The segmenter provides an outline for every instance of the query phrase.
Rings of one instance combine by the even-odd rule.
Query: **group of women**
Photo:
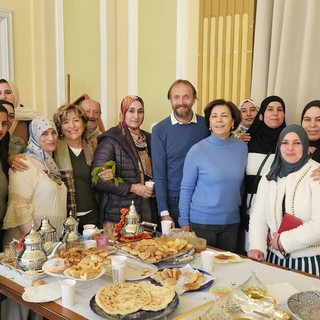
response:
[[[301,118],[301,126],[293,125],[286,126],[285,119],[286,105],[279,96],[270,96],[263,100],[257,114],[248,116],[253,122],[242,140],[232,135],[241,122],[241,114],[233,103],[221,99],[212,101],[205,108],[205,122],[211,133],[209,137],[194,145],[187,154],[184,165],[179,207],[179,224],[184,231],[192,230],[207,240],[209,245],[232,251],[237,251],[238,235],[244,231],[241,224],[239,210],[245,192],[252,201],[246,249],[250,258],[258,260],[266,259],[272,262],[320,275],[320,266],[318,245],[320,245],[320,203],[315,195],[320,185],[317,180],[320,154],[320,101],[312,101],[304,108]],[[20,236],[29,230],[31,223],[39,224],[41,216],[45,213],[58,228],[59,233],[62,222],[70,211],[80,222],[80,231],[84,224],[91,223],[101,226],[107,220],[112,226],[120,220],[120,208],[129,207],[133,200],[143,220],[158,223],[154,189],[146,186],[145,182],[153,177],[150,149],[151,135],[140,128],[144,118],[144,102],[139,96],[126,96],[121,103],[120,123],[99,136],[96,151],[89,148],[84,137],[88,118],[81,108],[75,105],[65,105],[59,108],[51,121],[44,117],[36,117],[29,126],[30,137],[23,155],[11,158],[9,171],[6,159],[8,140],[7,128],[8,114],[0,105],[1,125],[0,129],[1,167],[0,183],[5,187],[9,180],[7,211],[4,206],[6,194],[2,192],[0,212],[4,216],[3,225],[6,240]],[[285,212],[302,220],[297,228],[278,233]],[[103,168],[96,183],[92,189],[91,170],[96,167]],[[113,174],[105,165],[110,159],[115,162],[116,170]],[[115,185],[113,178],[121,177],[123,182]]]

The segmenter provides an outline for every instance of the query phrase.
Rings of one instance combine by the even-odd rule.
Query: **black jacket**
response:
[[[131,185],[137,183],[141,183],[141,176],[137,158],[128,141],[122,133],[119,127],[113,127],[108,130],[99,136],[98,137],[98,145],[95,151],[93,163],[93,168],[97,167],[110,160],[114,160],[116,163],[116,177],[120,177],[125,181],[117,187],[112,183],[99,181],[95,186],[99,193],[99,226],[101,227],[104,221],[119,222],[121,217],[120,208],[128,208],[131,204],[132,200],[134,200],[137,212],[141,215],[142,198],[133,193],[130,192]],[[151,134],[142,130],[147,139],[147,143],[148,151],[151,158]]]

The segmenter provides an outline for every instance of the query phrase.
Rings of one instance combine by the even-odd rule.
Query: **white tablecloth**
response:
[[[256,262],[246,258],[245,260],[237,263],[219,264],[214,264],[213,276],[217,277],[213,283],[217,285],[226,284],[230,284],[230,281],[236,281],[237,284],[240,284],[248,279],[251,275],[251,271],[255,271],[259,279],[266,285],[272,285],[280,283],[291,283],[294,287],[300,291],[310,290],[314,288],[320,288],[320,279],[310,277],[287,270],[284,270]],[[102,318],[96,315],[89,307],[89,301],[95,294],[100,287],[112,283],[112,277],[105,275],[100,278],[93,281],[91,287],[84,289],[80,287],[84,284],[79,282],[79,287],[76,288],[76,303],[69,309],[91,320],[100,319]],[[212,296],[209,292],[209,288],[196,292],[189,292],[185,293],[179,297],[180,301],[177,309],[170,317],[170,319],[209,301],[212,300]],[[32,280],[22,276],[17,272],[5,266],[0,265],[0,271],[1,275],[14,281],[25,287],[31,285]],[[194,259],[190,263],[193,267],[201,269],[201,266],[199,254],[196,254]],[[48,282],[59,281],[61,278],[47,276],[44,281]],[[61,299],[57,299],[55,303],[62,304]],[[286,309],[284,304],[281,308]]]

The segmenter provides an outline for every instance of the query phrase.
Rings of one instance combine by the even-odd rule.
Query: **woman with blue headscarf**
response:
[[[41,116],[34,119],[31,123],[29,129],[30,136],[25,154],[27,160],[23,160],[29,168],[28,170],[14,172],[11,168],[9,171],[9,199],[7,211],[3,223],[3,227],[5,230],[5,241],[10,241],[14,238],[18,239],[24,234],[30,231],[31,224],[35,224],[36,229],[38,227],[44,214],[48,217],[52,225],[57,228],[57,235],[61,235],[63,222],[67,215],[66,208],[67,190],[59,175],[59,170],[52,156],[53,151],[56,149],[58,136],[55,124],[47,118]]]
[[[320,256],[319,252],[320,244],[320,184],[311,177],[313,170],[319,167],[318,163],[311,159],[308,151],[309,145],[308,135],[300,125],[289,125],[280,132],[276,148],[275,156],[268,174],[262,177],[257,192],[255,201],[251,210],[249,230],[249,240],[250,244],[248,256],[253,259],[259,261],[263,260],[292,269],[296,269],[320,276]],[[291,221],[297,222],[293,227]]]

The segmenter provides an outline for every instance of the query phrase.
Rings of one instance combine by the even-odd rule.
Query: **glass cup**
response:
[[[108,250],[109,244],[109,240],[107,235],[101,235],[96,238],[96,244],[98,249],[101,250],[106,250],[104,251]]]
[[[112,273],[113,279],[113,283],[118,283],[120,284],[125,282],[126,273],[127,257],[123,256],[113,256],[111,262]]]

